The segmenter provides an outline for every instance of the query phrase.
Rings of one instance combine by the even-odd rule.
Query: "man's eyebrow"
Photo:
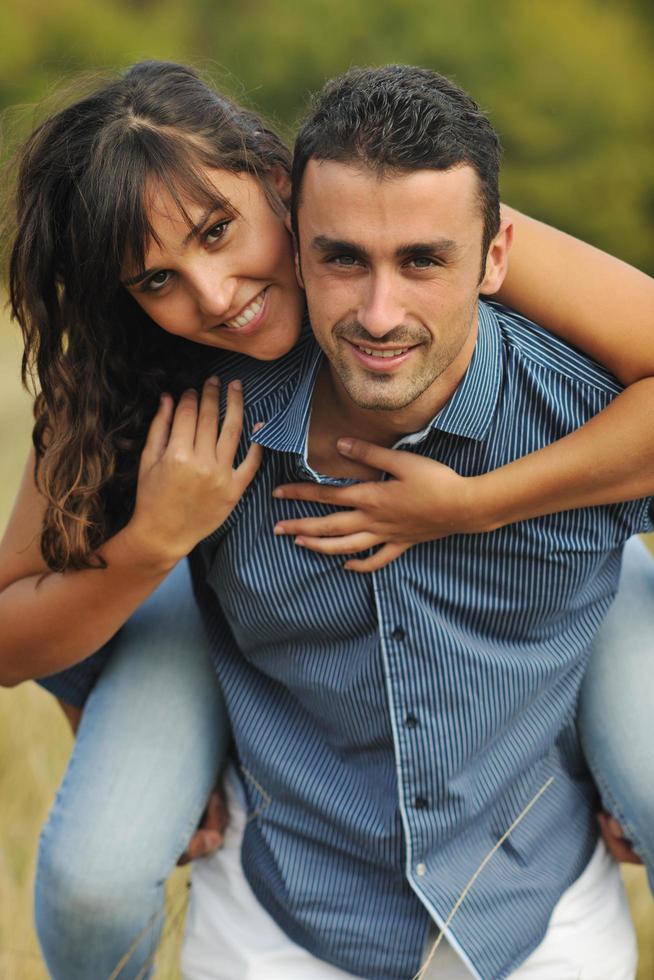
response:
[[[457,243],[450,239],[443,238],[425,242],[413,242],[400,245],[395,251],[396,258],[403,259],[410,257],[436,255],[443,257],[453,256],[458,250]],[[314,238],[310,244],[313,249],[323,252],[345,252],[363,258],[367,258],[369,254],[367,250],[361,246],[349,241],[338,239],[333,239],[327,236],[319,235]]]
[[[437,255],[443,257],[447,257],[456,253],[458,249],[457,243],[450,239],[443,238],[425,242],[415,242],[402,245],[397,249],[395,254],[399,258],[404,258],[422,256]]]
[[[366,257],[368,254],[366,250],[360,246],[352,242],[340,239],[334,239],[323,235],[319,235],[314,238],[311,243],[311,248],[323,252],[346,252],[361,257]]]
[[[188,245],[190,241],[197,237],[202,231],[211,217],[217,212],[226,210],[223,204],[215,202],[203,213],[198,221],[191,226],[188,233],[183,240],[182,247]],[[123,286],[128,287],[137,285],[145,280],[159,270],[158,266],[153,268],[144,270],[136,275],[127,279],[121,280]]]

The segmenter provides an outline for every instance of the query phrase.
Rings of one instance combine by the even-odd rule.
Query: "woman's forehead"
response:
[[[200,214],[221,208],[228,211],[235,211],[230,199],[227,178],[233,176],[224,171],[206,171],[191,175],[171,175],[167,177],[153,176],[147,180],[143,197],[144,206],[148,222],[155,230],[158,225],[175,223],[181,220],[191,227],[196,225]]]
[[[264,191],[261,181],[252,175],[244,172],[234,172],[222,169],[201,167],[186,173],[162,176],[153,175],[146,180],[144,200],[147,212],[153,219],[162,216],[170,216],[173,211],[181,212],[182,216],[191,215],[194,211],[206,209],[211,205],[236,213],[254,201],[258,203]]]

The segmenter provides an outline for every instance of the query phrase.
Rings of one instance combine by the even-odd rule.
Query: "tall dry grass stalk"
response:
[[[508,838],[538,802],[543,795],[550,787],[554,781],[554,777],[550,777],[538,790],[511,824],[485,856],[465,886],[446,919],[430,950],[426,960],[412,980],[423,980],[446,933],[461,906],[477,880],[493,857]]]

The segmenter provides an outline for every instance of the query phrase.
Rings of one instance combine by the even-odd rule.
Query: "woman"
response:
[[[191,602],[181,558],[225,519],[257,470],[256,449],[234,470],[232,464],[240,432],[241,392],[232,384],[221,434],[217,437],[219,361],[205,347],[223,348],[267,360],[286,354],[299,337],[303,307],[283,219],[288,190],[288,152],[259,120],[209,91],[191,71],[175,66],[147,63],[45,123],[29,140],[21,161],[16,232],[10,274],[12,307],[25,333],[27,365],[35,365],[42,393],[36,403],[35,446],[0,553],[0,621],[3,635],[2,680],[7,683],[48,675],[74,664],[105,643],[165,578],[165,583],[112,643],[109,659],[86,705],[77,745],[42,841],[37,888],[37,928],[53,977],[143,976],[157,943],[162,881],[192,833],[225,750],[225,717]],[[488,476],[483,505],[494,499],[500,524],[551,510],[652,492],[636,459],[618,475],[609,463],[613,444],[653,455],[644,410],[652,386],[640,374],[654,359],[632,309],[630,349],[614,342],[609,329],[587,339],[587,320],[561,326],[571,298],[606,269],[643,304],[650,295],[637,273],[516,215],[527,246],[506,296],[519,308],[601,356],[630,388],[595,422],[556,446]],[[377,538],[403,548],[419,540],[468,529],[478,501],[472,492],[459,499],[433,500],[395,526],[392,502]],[[560,297],[553,308],[519,266],[536,258],[552,266],[546,294]],[[579,465],[607,444],[609,460],[596,466],[589,486],[580,489]],[[74,672],[49,684],[70,705],[76,704]],[[572,288],[564,271],[573,262],[581,285]],[[436,467],[437,481],[447,486],[448,472]],[[203,383],[199,404],[192,387]],[[624,810],[632,813],[628,787]],[[532,305],[520,291],[526,282]],[[603,294],[593,313],[609,301]]]

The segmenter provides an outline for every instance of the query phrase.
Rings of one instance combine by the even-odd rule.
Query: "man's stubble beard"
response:
[[[477,308],[476,296],[467,316],[467,330],[457,337],[457,343],[450,348],[441,347],[433,362],[428,355],[421,372],[417,377],[410,376],[405,379],[407,387],[402,391],[391,392],[375,391],[373,401],[361,389],[366,384],[374,384],[376,388],[389,387],[396,381],[393,375],[370,374],[368,382],[360,380],[366,369],[352,369],[345,358],[336,357],[329,363],[351,401],[359,408],[371,411],[400,411],[410,406],[434,384],[457,358],[467,339]],[[336,326],[334,333],[335,337],[364,344],[369,340],[372,344],[383,343],[395,343],[410,346],[427,343],[431,348],[435,343],[432,335],[424,327],[419,331],[400,325],[381,338],[372,338],[356,320]]]

